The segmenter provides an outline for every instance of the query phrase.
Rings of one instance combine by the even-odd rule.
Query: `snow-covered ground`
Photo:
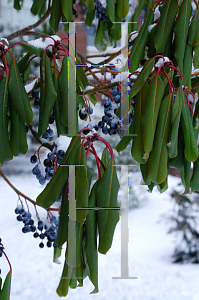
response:
[[[129,244],[128,248],[129,254],[129,277],[137,277],[137,279],[112,279],[112,277],[121,277],[121,230],[119,222],[116,228],[112,247],[106,255],[99,254],[99,294],[88,295],[94,288],[87,277],[84,281],[84,288],[70,289],[67,299],[79,300],[91,298],[95,300],[115,299],[120,300],[199,300],[199,286],[198,282],[199,274],[199,269],[198,265],[191,264],[183,265],[172,264],[171,260],[171,256],[175,247],[175,236],[166,234],[171,225],[165,222],[162,214],[167,213],[173,206],[173,202],[169,195],[173,187],[176,187],[179,179],[169,176],[169,189],[161,195],[155,188],[153,193],[148,193],[146,186],[137,187],[137,195],[140,195],[141,203],[139,207],[129,211]],[[0,189],[1,193],[0,208],[0,234],[7,254],[11,262],[13,270],[12,277],[11,296],[11,300],[26,300],[45,299],[52,300],[61,299],[57,296],[56,291],[62,271],[63,265],[63,255],[61,259],[62,264],[56,264],[52,262],[53,256],[53,249],[45,247],[42,249],[38,248],[39,240],[33,238],[31,233],[23,234],[21,230],[22,224],[16,220],[16,215],[14,212],[18,198],[14,191],[0,177]],[[32,165],[23,159],[20,168],[26,167],[25,172],[18,175],[8,175],[8,179],[21,191],[33,199],[41,192],[43,188],[38,182],[34,176],[30,173]],[[2,270],[2,277],[4,278],[8,270],[8,266],[4,258],[0,258],[0,267]],[[42,209],[38,209],[40,216],[46,218]],[[17,164],[10,163],[10,167],[16,168]],[[30,212],[34,212],[32,205],[30,203]],[[130,180],[133,180],[133,173]]]

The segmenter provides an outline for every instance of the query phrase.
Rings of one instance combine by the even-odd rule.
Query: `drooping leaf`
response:
[[[11,281],[11,272],[9,271],[4,282],[2,290],[0,290],[0,299],[3,300],[9,300],[10,298]]]
[[[30,10],[33,15],[37,15],[41,10],[43,6],[46,2],[46,0],[34,0],[33,4],[32,5]]]
[[[60,248],[54,248],[54,251],[53,262],[57,264],[61,264],[61,261],[60,263],[59,259],[61,256],[62,249]]]
[[[104,165],[105,169],[107,168],[109,161],[108,150],[106,147],[103,151],[102,155],[101,160]],[[103,176],[104,172],[104,170],[102,166],[100,164],[101,177]]]
[[[75,164],[79,165],[80,166],[76,166],[76,206],[84,208],[88,207],[89,184],[87,176],[87,164],[85,148],[83,146],[78,148],[76,153],[75,160]],[[84,209],[85,210],[77,210],[76,213],[76,221],[81,224],[83,224],[86,218],[87,214],[88,211]]]
[[[46,53],[44,57],[43,55],[41,59],[40,70],[40,77],[41,81],[40,94],[40,103],[39,118],[38,133],[38,137],[42,137],[41,136],[46,130],[49,123],[49,120],[50,114],[55,103],[57,96],[57,94],[54,86],[51,68],[51,64],[49,58]]]
[[[57,293],[60,297],[64,297],[67,296],[69,287],[70,280],[72,275],[73,267],[68,265],[66,261],[65,260],[64,267],[62,273],[61,279],[59,283],[59,285],[56,291]]]
[[[177,143],[177,156],[168,160],[168,166],[174,168],[179,169],[183,166],[184,162],[184,140],[182,128],[181,124],[179,124],[178,138]]]
[[[152,24],[154,15],[153,11],[150,7],[150,9],[146,17],[145,21],[142,26],[136,39],[130,54],[129,59],[129,70],[131,73],[135,71],[138,67],[140,62],[143,57],[143,54],[145,50],[146,45],[148,41],[149,35],[148,27]]]
[[[143,136],[142,135],[141,120],[144,104],[146,101],[148,93],[149,87],[148,83],[146,81],[144,85],[142,88],[138,93],[136,96],[135,101],[134,119],[133,122],[133,135],[134,133],[131,151],[131,156],[132,154],[133,159],[139,163],[143,163],[147,162],[143,159],[144,155],[143,140],[142,141]]]
[[[27,43],[29,42],[23,41],[22,41],[21,45],[31,53],[36,55],[40,57],[42,56],[44,50],[41,48],[37,48],[30,44]]]
[[[108,2],[107,0],[107,4],[105,13],[110,20],[111,22],[115,22],[115,0],[109,0]]]
[[[194,55],[193,62],[195,69],[199,68],[199,44],[197,44],[193,49],[195,54]]]
[[[38,205],[43,207],[46,208],[50,207],[58,198],[64,186],[64,185],[68,179],[68,167],[66,166],[62,166],[60,165],[57,169],[55,173],[50,181],[45,188],[38,196],[36,200]],[[75,164],[75,155],[77,151],[77,150],[80,146],[80,142],[81,140],[80,136],[77,136],[73,137],[68,148],[62,161],[62,165],[71,165]]]
[[[117,207],[117,197],[119,189],[119,184],[116,172],[114,165],[114,161],[111,159],[107,168],[96,190],[97,206],[100,207]],[[99,233],[99,244],[98,251],[102,254],[106,254],[110,248],[112,243],[114,231],[117,223],[119,220],[119,214],[117,210],[98,210],[97,213]]]
[[[62,62],[62,68],[59,74],[58,79],[58,83],[59,93],[61,108],[60,113],[61,117],[61,121],[64,126],[68,127],[68,112],[69,114],[68,107],[68,58],[65,56]],[[75,103],[74,104],[75,106]]]
[[[183,85],[187,86],[189,90],[190,88],[191,90],[191,74],[192,70],[193,56],[192,51],[193,53],[192,47],[188,44],[187,43],[184,58],[183,67],[184,65],[183,72]]]
[[[148,158],[153,146],[153,142],[155,134],[157,120],[158,120],[159,113],[160,107],[164,92],[164,84],[160,77],[161,76],[156,76],[151,80],[148,92],[148,96],[144,103],[143,109],[142,110],[141,123],[141,127],[142,131],[141,131],[143,143],[143,145],[145,153],[144,156],[146,160]]]
[[[53,75],[55,89],[57,94],[57,96],[53,109],[56,125],[58,136],[62,134],[64,135],[67,134],[67,127],[63,125],[63,123],[61,121],[61,98],[60,91],[58,83],[58,75],[59,74],[55,73]]]
[[[192,45],[193,48],[194,46],[198,45],[199,41],[199,28],[198,30],[199,26],[199,16],[198,9],[195,11],[197,12],[195,17],[196,19],[196,21],[194,23],[196,22],[196,29],[193,42]]]
[[[150,74],[155,62],[153,58],[148,60],[147,60],[144,65],[141,72],[137,78],[131,89],[129,93],[129,99],[130,99],[135,95],[138,93],[138,92],[142,87],[146,81]]]
[[[190,193],[190,180],[191,166],[191,162],[187,161],[185,157],[184,156],[184,160],[183,167],[180,168],[180,170],[182,182],[185,188],[185,190],[183,194],[187,194]]]
[[[22,5],[23,1],[24,0],[14,0],[14,8],[17,10],[21,10]]]
[[[196,10],[195,13],[194,17],[191,22],[191,24],[189,28],[188,36],[188,40],[187,41],[190,46],[194,45],[193,44],[196,32],[196,28],[197,29],[199,25],[198,21],[199,23],[199,10]]]
[[[190,183],[191,190],[191,194],[192,193],[199,190],[199,156],[195,162],[194,161],[193,168],[193,172]]]
[[[97,240],[97,212],[94,208],[93,210],[89,210],[87,216],[85,223],[85,248],[84,248],[86,259],[89,269],[89,278],[93,284],[95,288],[93,292],[91,293],[98,292],[98,261]],[[88,207],[93,207],[93,208],[97,206],[96,195],[96,191],[99,181],[97,180],[94,184],[92,188],[91,192],[89,196]]]
[[[181,5],[180,8],[177,19],[174,29],[175,39],[175,51],[174,55],[179,67],[180,71],[183,72],[183,62],[186,45],[190,19],[192,11],[192,8],[190,0],[184,0]]]
[[[185,146],[185,150],[184,154],[186,159],[190,162],[194,162],[197,159],[198,155],[198,148],[197,143],[194,132],[192,121],[191,113],[189,108],[188,107],[184,93],[180,90],[181,92],[182,105],[181,122],[184,136]]]
[[[59,23],[62,15],[62,11],[61,0],[54,0],[52,1],[52,5],[50,19],[49,23],[52,29],[56,32],[58,32]],[[63,18],[62,21],[64,21]]]
[[[10,119],[11,123],[10,140],[10,145],[14,156],[18,156],[20,154],[18,153],[24,154],[27,152],[28,148],[28,146],[26,136],[26,130],[24,122],[21,121],[15,109],[11,104],[10,107]]]
[[[29,52],[25,54],[17,63],[19,70],[20,74],[24,72],[27,67],[27,64],[30,56],[30,52]]]
[[[169,141],[170,126],[171,120],[172,104],[173,98],[173,94],[168,94],[162,101],[158,117],[157,125],[155,135],[154,141],[153,148],[149,156],[148,163],[148,170],[149,178],[155,183],[161,184],[166,179],[168,171],[167,167],[168,161],[168,156],[167,145]]]
[[[155,38],[154,39],[154,44],[156,49],[156,53],[163,53],[164,51],[174,25],[175,19],[178,9],[178,0],[166,0],[163,5],[161,9],[161,15],[160,20]]]
[[[69,218],[68,220],[69,213],[69,209],[68,190],[68,180],[67,180],[64,186],[63,190],[61,206],[59,221],[58,232],[57,231],[56,243],[58,247],[61,247],[67,240],[68,242],[68,226]]]
[[[147,55],[149,58],[153,58],[155,56],[156,52],[156,50],[154,44],[154,38],[156,34],[158,26],[157,25],[157,24],[154,26],[153,27],[149,33],[149,43],[148,48]]]
[[[148,175],[148,161],[144,164],[140,164],[140,168],[144,182],[145,182],[145,184],[149,186],[151,183],[151,181]]]
[[[133,125],[134,123],[132,122],[129,128],[129,135],[125,136],[125,134],[115,148],[118,153],[122,151],[126,148],[133,138]]]
[[[117,13],[120,18],[125,19],[129,11],[129,1],[127,0],[117,0]]]
[[[29,98],[27,94],[20,76],[18,66],[15,60],[11,63],[10,69],[9,82],[9,90],[8,88],[9,96],[9,100],[16,110],[22,122],[30,123],[32,121],[33,117],[33,113],[30,104]]]
[[[13,158],[13,156],[10,145],[9,141],[8,130],[8,114],[7,116],[8,108],[8,79],[6,76],[0,83],[0,132],[1,130],[0,139],[0,168],[3,164],[3,163]]]
[[[170,144],[168,148],[169,152],[169,157],[172,158],[177,156],[177,148],[178,136],[180,120],[182,104],[180,98],[180,91],[181,85],[177,92],[172,109],[172,114],[171,121],[172,125],[171,132]]]
[[[62,11],[68,22],[71,22],[73,19],[73,13],[72,9],[73,5],[73,0],[67,0],[69,1],[61,0],[61,3]]]

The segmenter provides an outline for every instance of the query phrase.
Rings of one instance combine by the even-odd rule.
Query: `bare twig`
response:
[[[34,138],[38,143],[47,148],[51,151],[53,150],[53,145],[52,145],[48,143],[42,143],[42,142],[38,137],[37,132],[33,126],[32,124],[27,124],[27,125],[31,132]]]
[[[23,36],[25,32],[29,31],[37,27],[41,24],[47,19],[51,12],[51,8],[50,6],[44,15],[43,15],[41,19],[40,19],[35,23],[26,27],[11,34],[6,37],[7,40],[9,41],[17,37],[22,36]]]

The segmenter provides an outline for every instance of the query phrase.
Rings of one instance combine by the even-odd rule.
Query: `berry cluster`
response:
[[[15,210],[16,215],[17,213],[17,217],[16,219],[21,222],[23,222],[24,226],[22,229],[22,233],[34,232],[33,237],[35,238],[39,237],[42,241],[47,237],[47,244],[46,242],[47,247],[51,247],[53,245],[54,248],[58,248],[55,241],[57,234],[59,222],[57,218],[53,215],[51,213],[50,218],[50,220],[51,224],[49,228],[48,226],[43,224],[43,221],[39,219],[38,224],[37,228],[34,224],[34,220],[31,218],[32,216],[30,212],[25,211],[23,207],[21,208],[17,207]],[[39,247],[42,248],[44,247],[44,243],[40,241]],[[43,232],[44,228],[46,230]]]
[[[25,233],[30,232],[34,232],[36,231],[36,227],[34,225],[34,220],[31,218],[32,216],[30,212],[25,211],[23,207],[19,208],[20,207],[16,207],[15,212],[17,214],[17,218],[16,216],[17,221],[23,222],[24,226],[22,229],[22,232]]]
[[[34,238],[38,238],[39,237],[42,241],[39,245],[40,248],[43,248],[44,246],[43,240],[46,238],[47,238],[47,242],[46,244],[49,248],[53,245],[54,248],[57,248],[57,244],[56,244],[55,240],[57,236],[58,227],[59,223],[59,220],[53,215],[50,216],[51,222],[51,224],[48,228],[48,226],[43,224],[43,221],[39,220],[38,223],[38,227],[37,227],[40,232],[41,230],[41,233],[40,234],[37,230],[34,234]],[[45,230],[43,233],[42,231],[45,229]]]
[[[87,117],[89,112],[90,116],[93,112],[93,108],[90,106],[87,108],[82,108],[79,112],[79,116],[81,120],[85,120]]]
[[[32,170],[32,172],[36,177],[39,181],[40,184],[43,185],[46,183],[46,180],[50,181],[55,172],[57,168],[58,164],[60,164],[65,154],[65,151],[61,150],[61,149],[57,151],[57,147],[55,146],[52,151],[47,154],[47,157],[43,162],[45,169],[45,175],[42,174],[42,169],[40,160],[36,154],[32,155],[30,159],[31,163],[36,165]],[[60,202],[60,198],[58,198],[59,200]],[[38,149],[37,154],[39,151]]]
[[[108,21],[110,21],[108,17],[106,16],[105,11],[105,7],[103,7],[99,0],[95,0],[95,13],[96,19],[98,19],[103,22]]]

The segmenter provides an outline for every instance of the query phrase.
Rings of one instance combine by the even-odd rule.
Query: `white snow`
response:
[[[33,40],[28,41],[28,45],[29,44],[37,48],[45,49],[48,45],[54,45],[54,43],[53,39],[56,41],[60,41],[61,39],[60,37],[56,35],[53,35],[51,36],[52,38],[48,37],[50,38],[45,38],[45,40],[42,39],[44,38],[40,38]],[[52,51],[52,46],[48,47],[48,50],[51,51]]]
[[[149,33],[152,29],[154,27],[158,24],[156,23],[149,25],[148,27],[148,31]]]
[[[156,21],[160,16],[161,15],[159,10],[159,6],[158,5],[155,9],[154,14],[154,21]]]
[[[129,42],[131,42],[135,40],[138,35],[138,31],[133,31],[131,34],[130,39],[129,37]]]
[[[129,275],[138,279],[112,279],[112,277],[121,277],[121,221],[116,227],[112,247],[106,255],[99,254],[99,293],[91,296],[89,294],[94,288],[87,277],[82,288],[70,289],[66,299],[81,300],[91,298],[95,300],[119,299],[126,300],[198,300],[199,288],[198,284],[199,272],[198,265],[194,264],[179,265],[171,263],[171,258],[176,244],[176,238],[171,234],[166,234],[171,225],[163,218],[173,207],[173,202],[169,194],[173,188],[183,190],[177,186],[179,179],[169,175],[168,180],[169,190],[161,194],[155,189],[151,194],[147,192],[147,186],[135,186],[135,191],[141,206],[128,212],[129,229],[128,258]],[[53,263],[53,250],[46,247],[40,249],[38,245],[40,241],[33,238],[31,233],[23,234],[21,230],[22,224],[16,220],[16,216],[14,212],[18,198],[14,191],[0,178],[1,197],[0,210],[0,235],[13,269],[11,291],[11,300],[30,300],[41,299],[56,300],[61,299],[57,296],[56,291],[62,271],[64,258],[64,249],[60,264]],[[16,175],[8,175],[8,179],[20,190],[33,199],[45,188],[40,185],[35,177],[30,172],[33,166],[29,162],[29,172]],[[18,157],[13,162],[7,163],[3,168],[8,168],[9,163],[11,174],[18,168],[20,172],[27,163],[16,164]],[[0,258],[0,264],[3,280],[8,271],[8,266],[4,258]],[[129,173],[129,184],[133,183],[139,177],[137,173]],[[39,215],[45,221],[46,215],[42,208],[38,208]],[[33,206],[29,204],[30,210],[36,222]]]
[[[166,62],[170,61],[171,60],[167,57],[164,57],[164,60],[163,58],[159,58],[158,62],[154,65],[157,67],[159,67]]]
[[[131,74],[127,71],[119,73],[118,73],[115,78],[111,80],[111,84],[112,83],[120,81],[122,82],[123,80],[128,79],[128,75]]]
[[[35,79],[31,82],[25,85],[25,89],[28,94],[34,87],[35,83],[39,82],[38,81],[38,78]]]

